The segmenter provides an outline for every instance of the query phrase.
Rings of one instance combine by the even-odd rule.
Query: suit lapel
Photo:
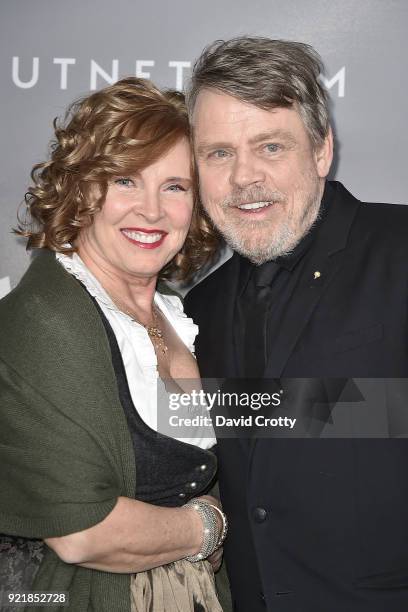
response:
[[[334,192],[328,204],[327,215],[310,250],[306,255],[306,259],[300,285],[291,301],[285,314],[284,330],[266,365],[264,376],[268,378],[280,378],[289,359],[304,329],[318,305],[323,293],[336,276],[336,273],[341,265],[351,226],[360,203],[338,182],[329,188]]]
[[[289,304],[285,314],[284,330],[275,344],[273,352],[267,362],[264,374],[265,378],[280,378],[289,359],[303,331],[317,306],[324,291],[334,277],[341,262],[341,257],[318,256],[305,266],[305,274],[294,298]]]

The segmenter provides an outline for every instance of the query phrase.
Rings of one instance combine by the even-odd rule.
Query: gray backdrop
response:
[[[313,44],[321,54],[326,65],[325,78],[331,94],[337,143],[337,157],[333,175],[340,180],[358,197],[365,200],[408,203],[407,156],[408,133],[407,114],[408,80],[408,0],[206,0],[199,2],[192,0],[93,0],[1,0],[0,11],[1,136],[0,229],[0,297],[18,282],[29,261],[23,245],[11,234],[10,229],[16,222],[16,210],[29,183],[29,173],[33,164],[44,159],[51,134],[51,119],[62,114],[68,103],[77,97],[126,75],[150,76],[157,84],[181,88],[190,71],[189,67],[204,46],[215,39],[250,34],[297,40]]]

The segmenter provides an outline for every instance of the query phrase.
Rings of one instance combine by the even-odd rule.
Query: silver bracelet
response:
[[[192,508],[199,514],[203,524],[203,541],[200,550],[197,554],[185,557],[185,559],[191,562],[197,562],[207,558],[209,556],[216,550],[219,540],[217,518],[212,506],[204,501],[196,498],[193,498],[183,506]]]
[[[226,515],[220,508],[214,505],[210,504],[209,505],[217,512],[218,512],[221,517],[222,521],[222,528],[215,550],[216,550],[221,547],[226,537],[228,530],[228,523]]]

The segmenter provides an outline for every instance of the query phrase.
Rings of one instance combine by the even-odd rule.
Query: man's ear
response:
[[[331,165],[333,158],[333,135],[331,127],[329,126],[328,133],[324,140],[323,144],[318,147],[315,152],[315,157],[317,170],[319,178],[324,178],[328,175]]]

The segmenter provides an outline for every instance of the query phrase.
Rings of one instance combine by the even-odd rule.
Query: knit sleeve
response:
[[[86,529],[103,520],[113,509],[120,494],[120,480],[103,438],[99,433],[98,423],[94,420],[94,427],[87,413],[86,403],[73,409],[66,400],[58,404],[55,398],[49,399],[25,380],[23,376],[0,360],[0,532],[8,534],[34,538],[42,538],[65,535]],[[78,393],[72,395],[77,399]]]

